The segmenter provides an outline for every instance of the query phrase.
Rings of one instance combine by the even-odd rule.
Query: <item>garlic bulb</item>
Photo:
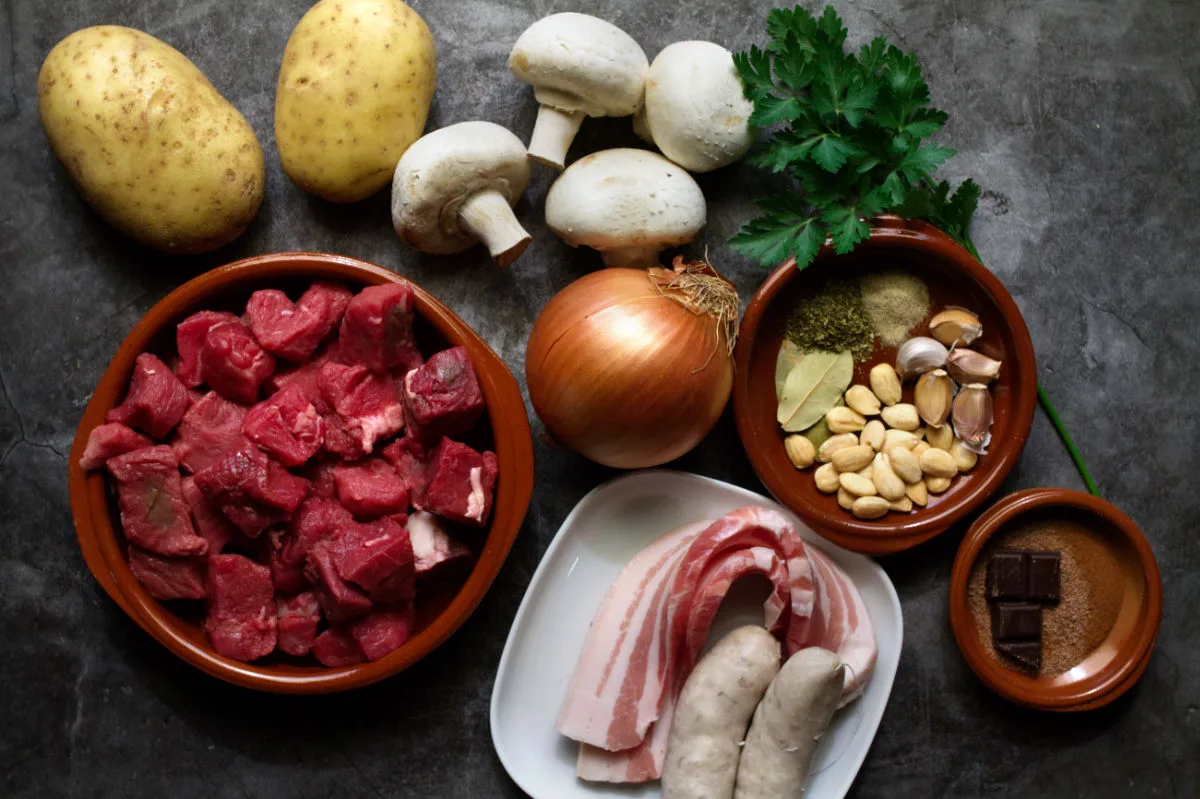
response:
[[[948,355],[947,348],[937,340],[927,337],[914,337],[906,341],[898,347],[896,362],[896,369],[902,379],[910,378],[945,366]]]

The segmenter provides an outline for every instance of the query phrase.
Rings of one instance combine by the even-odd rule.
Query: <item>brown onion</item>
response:
[[[638,468],[659,465],[685,454],[703,439],[722,413],[731,391],[733,366],[730,356],[738,306],[736,290],[704,264],[684,264],[676,258],[675,270],[610,268],[591,273],[567,286],[548,303],[534,323],[526,353],[526,376],[532,403],[550,434],[595,462],[619,468]]]

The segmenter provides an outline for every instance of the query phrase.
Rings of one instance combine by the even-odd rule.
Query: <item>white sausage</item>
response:
[[[788,660],[773,681],[755,712],[740,760],[736,782],[735,799],[780,799],[801,797],[812,756],[838,705],[844,680],[844,667],[835,654],[823,649],[814,647],[799,651]]]
[[[780,668],[780,644],[763,627],[745,626],[728,633],[699,661],[684,685],[670,730],[661,786],[663,799],[732,799],[740,747],[755,708]]]

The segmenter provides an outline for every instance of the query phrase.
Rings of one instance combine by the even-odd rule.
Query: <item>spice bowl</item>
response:
[[[476,445],[496,452],[498,473],[490,522],[470,545],[476,562],[462,581],[450,584],[430,595],[417,610],[415,634],[402,646],[379,660],[346,667],[329,667],[286,660],[274,655],[247,664],[216,653],[203,630],[203,616],[192,607],[159,603],[132,574],[127,562],[116,499],[102,470],[85,471],[79,463],[90,434],[125,394],[137,355],[147,351],[166,356],[174,348],[176,324],[200,308],[234,310],[244,308],[249,295],[260,288],[301,289],[315,280],[337,281],[355,289],[405,280],[389,270],[350,258],[328,254],[296,252],[258,256],[228,264],[189,281],[152,307],[126,337],[94,390],[79,425],[69,459],[70,502],[77,535],[87,565],[105,592],[141,627],[180,658],[211,675],[245,687],[281,693],[306,694],[341,691],[373,682],[408,668],[446,640],[474,611],[500,570],[522,524],[532,494],[533,464],[531,433],[519,386],[501,359],[461,318],[413,283],[414,332],[424,347],[465,346],[474,365],[487,410],[473,435]]]
[[[969,666],[990,689],[1011,701],[1039,710],[1074,711],[1098,708],[1112,702],[1135,684],[1147,667],[1160,627],[1163,591],[1156,560],[1144,533],[1122,512],[1106,501],[1082,492],[1063,489],[1031,489],[1012,494],[994,505],[973,524],[958,550],[950,582],[949,615],[955,638]],[[999,655],[993,647],[984,586],[988,559],[998,550],[1012,547],[1061,552],[1061,598],[1043,610],[1043,660],[1037,674]]]
[[[1015,465],[1028,437],[1036,405],[1036,368],[1032,341],[1021,313],[1000,280],[948,236],[927,223],[888,216],[873,219],[871,236],[850,254],[838,256],[827,243],[811,266],[799,271],[789,260],[774,270],[753,297],[742,319],[735,355],[734,410],[740,438],[757,476],[774,496],[834,543],[852,550],[877,555],[898,552],[927,541],[979,507],[996,490]],[[830,278],[853,278],[885,271],[908,272],[926,284],[930,299],[928,312],[910,335],[923,335],[930,319],[944,308],[968,308],[980,321],[984,333],[970,348],[1001,362],[999,375],[990,386],[993,414],[990,443],[973,468],[955,477],[946,492],[930,496],[927,505],[908,512],[890,512],[877,519],[858,519],[839,505],[836,496],[818,491],[812,468],[800,470],[793,466],[784,447],[785,434],[777,421],[776,360],[787,333],[788,316],[798,300]],[[877,342],[870,356],[854,364],[851,384],[867,384],[870,369],[878,363],[895,363],[898,348]],[[902,402],[913,403],[913,383],[904,383]]]

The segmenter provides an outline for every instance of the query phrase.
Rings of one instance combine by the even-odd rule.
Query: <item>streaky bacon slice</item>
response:
[[[843,698],[843,704],[861,692],[875,663],[875,641],[870,619],[855,586],[817,547],[806,548],[791,524],[779,512],[752,506],[735,511],[708,524],[691,525],[664,535],[633,559],[610,588],[594,620],[560,714],[558,730],[581,743],[576,775],[590,781],[643,782],[661,775],[669,729],[679,691],[698,658],[723,597],[736,579],[748,574],[763,574],[772,582],[772,591],[764,604],[764,624],[779,635],[785,632],[787,655],[807,646],[821,645],[838,653],[851,668]]]

